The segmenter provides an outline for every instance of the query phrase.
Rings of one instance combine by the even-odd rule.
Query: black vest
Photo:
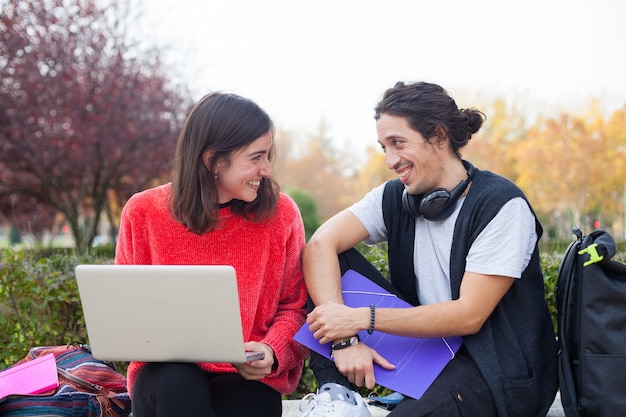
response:
[[[528,266],[520,279],[515,282],[478,333],[463,337],[463,342],[489,385],[501,417],[522,417],[545,415],[553,401],[557,388],[557,347],[551,319],[545,300],[543,279],[537,245]],[[527,199],[519,188],[504,178],[487,171],[477,171],[455,224],[453,241],[450,254],[450,280],[452,299],[458,299],[461,281],[465,271],[466,258],[472,243],[508,200],[518,197]],[[406,300],[414,305],[418,305],[414,260],[415,219],[403,210],[401,199],[404,185],[398,180],[387,182],[383,196],[383,216],[387,230],[389,270],[392,283]],[[542,234],[541,226],[537,220],[536,229],[539,238]]]

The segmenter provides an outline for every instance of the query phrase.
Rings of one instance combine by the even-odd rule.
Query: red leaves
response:
[[[128,196],[154,180],[165,177],[188,98],[173,90],[158,63],[158,59],[144,54],[126,38],[126,19],[120,3],[111,1],[108,7],[98,8],[94,0],[10,0],[5,12],[0,17],[0,170],[0,202],[16,194],[28,196],[37,192],[37,203],[48,205],[64,215],[76,231],[80,222],[88,225],[87,240],[93,235],[102,210],[110,206],[121,206],[125,201],[111,201],[112,196]],[[31,181],[30,189],[24,189],[17,179],[23,177]],[[76,236],[78,246],[83,245],[84,237]],[[12,216],[10,212],[3,211],[6,218]]]

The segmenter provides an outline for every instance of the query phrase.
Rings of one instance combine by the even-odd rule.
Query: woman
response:
[[[172,182],[133,195],[123,209],[116,255],[116,264],[225,264],[234,266],[237,274],[243,330],[246,350],[265,352],[264,359],[242,364],[212,363],[145,363],[131,362],[128,368],[128,383],[135,417],[170,416],[280,416],[282,412],[281,394],[293,392],[300,378],[307,350],[292,339],[305,320],[306,291],[301,270],[300,253],[305,243],[302,219],[294,201],[278,191],[278,186],[272,179],[273,125],[265,111],[248,99],[233,94],[213,93],[201,99],[192,110],[178,139]],[[198,319],[198,331],[202,331],[202,318]]]

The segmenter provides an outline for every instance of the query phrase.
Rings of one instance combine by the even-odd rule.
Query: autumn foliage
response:
[[[545,239],[572,240],[571,228],[575,225],[588,232],[599,226],[610,232],[619,240],[625,239],[624,223],[626,219],[626,107],[614,111],[607,116],[590,97],[587,111],[582,116],[559,111],[553,116],[546,114],[530,120],[527,110],[517,104],[511,104],[498,99],[475,105],[488,116],[485,125],[462,151],[463,157],[470,160],[479,168],[493,171],[514,181],[527,195],[545,229]],[[278,170],[281,184],[305,189],[314,196],[323,219],[348,206],[378,184],[395,177],[386,165],[385,156],[375,142],[367,151],[364,162],[356,162],[352,151],[333,148],[333,141],[321,128],[317,135],[310,136],[299,153],[292,151],[294,141],[281,137],[278,146],[284,158],[279,161]]]
[[[510,141],[499,142],[496,138],[482,135],[469,147],[468,156],[472,157],[473,153],[483,147],[488,148],[490,156],[482,160],[482,166],[504,174],[524,190],[541,219],[550,237],[572,238],[571,227],[575,225],[588,232],[598,227],[611,231],[618,240],[625,237],[624,223],[626,219],[626,107],[615,111],[606,118],[590,101],[588,114],[574,115],[562,112],[552,117],[547,117],[535,121],[520,132],[519,136]],[[507,161],[506,167],[501,165],[501,161]]]
[[[160,63],[158,50],[147,48],[131,36],[132,19],[127,0],[5,0],[0,17],[0,224],[8,222],[34,236],[57,228],[59,223],[68,225],[79,249],[89,248],[103,217],[115,232],[121,207],[132,193],[166,180],[177,135],[191,103],[186,87],[172,84],[172,73]],[[571,239],[570,228],[576,224],[587,233],[599,225],[619,239],[626,236],[626,107],[607,113],[591,101],[585,114],[563,111],[531,117],[524,103],[510,103],[497,99],[470,103],[487,114],[487,122],[462,153],[479,168],[491,170],[512,180],[524,190],[541,220],[548,238]],[[319,129],[302,140],[278,128],[276,139],[278,151],[274,174],[282,187],[317,205],[309,211],[320,216],[309,223],[310,228],[361,198],[371,188],[394,177],[375,141],[363,156],[328,135],[329,128],[321,121]]]
[[[94,0],[10,0],[3,8],[0,20],[0,208],[5,218],[23,228],[33,228],[33,219],[44,216],[42,223],[50,229],[54,225],[55,215],[60,213],[69,225],[79,248],[86,247],[94,238],[102,213],[114,217],[119,207],[131,193],[166,175],[178,131],[188,105],[187,100],[169,82],[156,54],[132,46],[128,34],[125,4],[111,1],[99,7]]]

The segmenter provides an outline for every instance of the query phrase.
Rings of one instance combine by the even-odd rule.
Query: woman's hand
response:
[[[246,351],[259,351],[264,352],[265,358],[245,363],[233,364],[233,365],[244,379],[249,380],[259,380],[270,374],[275,363],[275,358],[273,349],[269,345],[258,342],[246,342],[244,345]]]

